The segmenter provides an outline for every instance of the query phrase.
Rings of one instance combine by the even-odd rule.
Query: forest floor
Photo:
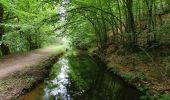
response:
[[[40,49],[25,53],[19,54],[15,54],[6,56],[0,59],[0,100],[4,100],[15,99],[19,96],[33,87],[33,85],[37,84],[37,83],[45,78],[48,74],[50,66],[58,59],[60,54],[65,50],[63,46],[51,46],[49,47]]]
[[[170,63],[170,55],[169,50],[170,52],[170,47],[162,47],[157,50],[154,52],[148,52],[149,54],[153,59],[152,59],[142,51],[136,52],[127,52],[126,50],[120,49],[119,49],[115,51],[113,48],[115,48],[114,45],[109,45],[109,46],[101,51],[97,50],[96,52],[95,50],[96,55],[103,61],[104,61],[108,68],[108,70],[110,70],[114,73],[121,77],[126,81],[134,86],[139,90],[143,92],[145,95],[150,97],[151,98],[156,98],[160,97],[169,98],[167,99],[162,99],[165,100],[169,100],[170,94],[170,75],[168,67],[169,67]]]
[[[156,98],[160,97],[164,98],[160,100],[170,100],[170,51],[169,40],[170,36],[168,35],[161,37],[161,44],[158,48],[147,51],[146,52],[141,50],[137,52],[127,52],[129,51],[121,46],[122,45],[116,46],[115,44],[111,44],[107,46],[101,50],[96,49],[96,47],[94,51],[98,57],[106,63],[109,70],[110,70],[137,88],[144,93],[151,98]],[[162,16],[163,21],[169,24],[170,20],[170,13],[167,13]],[[142,43],[146,37],[141,37]],[[142,34],[141,34],[141,35],[146,36]],[[144,33],[145,34],[145,30]]]
[[[170,96],[170,75],[169,71],[170,71],[168,68],[170,64],[170,55],[168,56],[162,57],[156,56],[156,54],[154,52],[153,54],[149,53],[153,58],[154,62],[143,52],[131,53],[127,53],[119,51],[119,50],[115,52],[113,50],[113,45],[110,45],[101,52],[102,51],[97,51],[95,55],[101,59],[103,61],[104,61],[108,69],[109,70],[122,78],[128,83],[132,85],[145,94],[144,95],[144,96],[148,96],[151,98],[160,98],[160,97],[165,98],[167,99],[160,99],[163,100],[169,100]],[[156,53],[158,54],[164,52],[164,50],[160,48],[160,52]],[[168,53],[170,51],[170,47],[169,49]]]

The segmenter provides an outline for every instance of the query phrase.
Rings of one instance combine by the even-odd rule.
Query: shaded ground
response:
[[[11,55],[4,57],[0,60],[0,100],[14,100],[18,98],[19,96],[27,91],[32,88],[41,81],[48,75],[49,69],[54,62],[59,58],[59,56],[64,50],[62,46],[56,47],[52,46],[50,47],[32,51],[27,53],[17,54]]]
[[[155,55],[155,53],[150,53],[150,56],[153,57],[154,62],[151,61],[151,58],[146,55],[143,51],[136,53],[129,53],[124,51],[126,50],[121,50],[119,49],[116,51],[113,50],[114,46],[112,45],[109,46],[102,51],[104,52],[98,52],[97,54],[107,65],[108,69],[109,69],[113,72],[119,76],[120,76],[126,81],[132,84],[142,91],[148,95],[149,92],[157,98],[158,95],[165,94],[168,99],[163,99],[165,100],[169,100],[170,96],[170,77],[169,70],[167,69],[170,62],[170,55],[162,56],[159,55],[165,52],[169,52],[170,50],[163,49],[161,48],[157,50]]]
[[[134,85],[140,90],[149,95],[148,92],[156,97],[159,95],[164,95],[165,98],[161,100],[170,100],[170,45],[170,41],[169,43],[170,35],[166,33],[166,29],[167,30],[170,23],[170,13],[164,13],[166,14],[162,15],[162,20],[165,26],[164,27],[160,26],[159,27],[157,31],[161,33],[160,40],[160,46],[156,48],[150,48],[146,51],[141,50],[138,52],[133,53],[129,53],[127,49],[123,48],[121,45],[117,46],[113,44],[108,45],[106,48],[103,48],[103,51],[96,50],[97,54],[96,55],[100,57],[102,60],[106,62],[108,69],[109,69],[116,74],[121,77],[128,82]],[[140,45],[145,47],[147,43],[147,30],[146,28],[143,32],[139,34],[138,41]],[[163,29],[160,31],[159,28],[165,28],[165,33]],[[158,22],[160,21],[159,19]]]

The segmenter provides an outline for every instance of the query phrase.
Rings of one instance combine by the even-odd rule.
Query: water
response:
[[[141,93],[136,90],[111,73],[106,70],[100,62],[96,61],[87,55],[85,54],[81,54],[77,55],[74,55],[63,58],[60,59],[53,67],[51,71],[51,73],[48,79],[43,83],[38,86],[32,91],[28,93],[21,97],[22,100],[139,100],[141,95]]]
[[[57,100],[59,99],[66,100],[70,100],[70,96],[67,92],[67,87],[65,87],[69,84],[69,80],[68,77],[69,79],[68,72],[69,71],[68,60],[66,59],[62,59],[58,61],[58,65],[62,66],[59,68],[61,68],[59,74],[53,79],[48,82],[51,82],[51,85],[56,86],[58,87],[50,88],[47,86],[45,86],[44,92],[45,96],[44,94],[44,100],[46,100],[50,99],[51,96]]]

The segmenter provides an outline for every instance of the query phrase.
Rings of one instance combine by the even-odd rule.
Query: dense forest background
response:
[[[50,43],[54,43],[57,41],[56,37],[66,37],[70,42],[73,46],[81,48],[93,46],[103,47],[111,43],[117,46],[125,47],[129,50],[135,50],[139,47],[146,49],[150,49],[158,46],[161,44],[167,44],[169,41],[168,35],[170,26],[168,20],[163,20],[164,15],[168,14],[170,7],[170,0],[82,0],[84,1],[76,0],[69,1],[67,0],[62,1],[44,0],[0,0],[0,27],[1,49],[2,55],[6,55],[11,53],[27,51],[39,48],[46,44]]]
[[[93,55],[95,55],[103,61],[109,70],[128,81],[135,84],[139,90],[146,94],[146,100],[147,100],[150,95],[149,93],[153,94],[157,94],[160,96],[163,94],[169,94],[164,96],[169,98],[170,90],[170,33],[170,0],[0,0],[0,57],[12,54],[22,54],[22,52],[27,52],[47,46],[54,45],[60,44],[63,45],[69,45],[66,50],[67,51],[71,48],[76,48],[76,49],[89,51]],[[149,90],[152,92],[145,92]],[[158,97],[156,96],[152,98]]]

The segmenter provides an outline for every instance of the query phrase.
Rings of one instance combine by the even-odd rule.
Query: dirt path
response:
[[[48,57],[52,54],[56,52],[56,49],[54,48],[49,47],[47,48],[41,49],[32,51],[28,53],[16,54],[7,56],[0,59],[0,80],[4,79],[5,78],[18,71],[20,71],[24,69],[25,67],[30,66],[36,65],[40,63],[41,60],[42,62],[42,59],[46,59]]]

